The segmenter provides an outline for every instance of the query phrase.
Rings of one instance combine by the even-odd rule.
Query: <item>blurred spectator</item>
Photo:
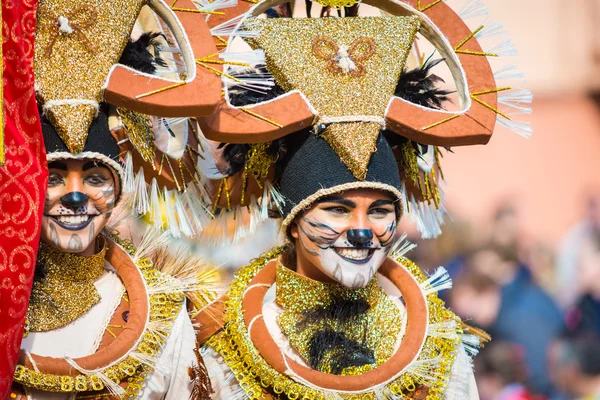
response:
[[[596,196],[590,195],[587,201],[586,212],[584,218],[572,228],[568,232],[563,239],[557,254],[557,282],[560,286],[559,295],[559,301],[563,309],[566,309],[573,305],[579,296],[577,281],[577,276],[574,272],[580,263],[580,258],[583,244],[592,238],[600,236],[600,199]]]
[[[580,247],[579,261],[577,266],[577,270],[572,273],[576,276],[579,297],[574,306],[570,307],[566,314],[565,320],[567,327],[571,332],[588,331],[600,336],[600,231],[585,238]]]
[[[526,263],[532,276],[533,281],[542,288],[554,299],[558,299],[559,295],[559,286],[556,277],[555,258],[553,249],[548,245],[541,243],[535,243],[526,250]]]
[[[518,345],[495,340],[486,346],[475,359],[475,371],[477,379],[477,384],[481,400],[531,400],[536,399],[528,391],[525,386],[526,379],[528,372],[524,360],[524,350]]]
[[[456,280],[454,287],[450,294],[450,305],[460,316],[473,319],[476,324],[490,333],[494,339],[506,341],[521,345],[525,351],[525,361],[529,368],[529,382],[533,391],[538,394],[549,395],[553,394],[553,388],[548,375],[546,360],[547,350],[550,344],[563,330],[562,317],[552,299],[538,286],[532,281],[530,272],[515,259],[515,252],[499,250],[495,247],[488,246],[475,251],[466,259],[464,275]]]
[[[582,400],[600,400],[600,337],[590,333],[581,333],[573,337],[565,337],[558,340],[553,344],[549,352],[549,361],[551,374],[556,385],[559,388],[572,398]]]
[[[514,206],[510,204],[504,204],[496,210],[493,223],[489,243],[500,251],[507,255],[506,256],[516,260],[519,258],[520,246],[520,224],[517,212]]]

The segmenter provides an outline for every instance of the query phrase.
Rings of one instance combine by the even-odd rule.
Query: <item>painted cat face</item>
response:
[[[84,160],[68,159],[49,163],[49,177],[48,188],[45,200],[41,237],[46,242],[66,252],[79,253],[94,245],[95,240],[107,223],[115,204],[117,194],[115,190],[115,178],[111,169],[100,162],[88,159]]]
[[[394,241],[398,221],[393,197],[385,191],[366,189],[355,189],[319,199],[310,209],[298,216],[289,233],[296,239],[297,258],[306,260],[331,279],[349,288],[361,288],[366,286],[377,271],[388,254]]]

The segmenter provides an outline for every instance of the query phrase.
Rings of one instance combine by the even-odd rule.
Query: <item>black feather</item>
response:
[[[345,368],[352,367],[358,367],[370,364],[375,364],[374,352],[363,344],[349,338],[343,333],[334,331],[329,329],[316,332],[309,341],[309,358],[308,362],[313,369],[323,370],[326,355],[327,357],[328,366],[333,374],[340,374]]]
[[[229,144],[221,143],[218,148],[223,148],[223,152],[222,154],[223,158],[226,162],[226,167],[220,172],[226,176],[230,176],[234,175],[243,169],[248,157],[248,153],[250,150],[250,145],[246,144]]]
[[[135,41],[129,40],[120,58],[119,63],[145,73],[151,74],[155,73],[157,64],[159,66],[166,67],[167,65],[163,59],[158,56],[160,49],[160,37],[165,37],[160,33],[144,33]],[[149,51],[152,47],[153,52]]]
[[[448,95],[454,92],[437,88],[438,83],[444,83],[443,79],[436,75],[431,73],[431,69],[445,60],[439,59],[434,60],[428,59],[421,67],[406,71],[401,75],[395,91],[396,96],[416,104],[426,107],[437,109],[442,109],[444,101],[449,101]]]
[[[226,166],[221,168],[220,172],[226,176],[233,176],[242,170],[248,160],[248,156],[252,146],[248,144],[233,144],[221,143],[218,147],[219,149],[223,149],[222,155]],[[286,148],[284,139],[279,139],[273,141],[267,151],[267,155],[281,155],[281,152]]]
[[[324,367],[330,367],[333,374],[340,374],[345,368],[362,366],[375,363],[374,352],[365,345],[366,341],[363,337],[362,343],[347,337],[343,332],[343,324],[360,324],[359,318],[371,308],[367,301],[361,298],[354,300],[340,299],[334,299],[330,305],[305,312],[295,328],[301,330],[305,329],[310,325],[320,325],[324,326],[312,336],[309,342],[309,357],[308,361],[312,368],[322,371]],[[362,331],[366,334],[368,327],[365,322]]]
[[[286,93],[279,85],[275,84],[274,86],[263,91],[249,90],[246,88],[236,85],[232,86],[229,90],[229,100],[232,105],[239,107],[271,100]],[[264,65],[260,65],[258,66],[245,68],[232,74],[237,78],[240,79],[255,77],[272,77]]]
[[[299,323],[299,327],[303,328],[309,324],[314,323],[318,323],[322,321],[334,321],[337,326],[341,326],[341,324],[355,320],[369,310],[370,306],[368,302],[362,298],[355,300],[335,299],[327,306],[310,310],[304,313],[302,318]]]

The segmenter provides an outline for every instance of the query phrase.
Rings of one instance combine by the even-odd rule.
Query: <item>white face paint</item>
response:
[[[349,288],[362,288],[368,284],[384,261],[390,250],[394,241],[397,223],[396,207],[392,196],[385,191],[366,189],[356,189],[321,199],[308,210],[297,217],[290,231],[296,240],[297,268],[298,272],[314,279],[335,281]]]
[[[106,225],[115,205],[117,194],[115,190],[115,179],[111,170],[102,163],[88,159],[71,159],[51,162],[49,166],[49,180],[42,222],[41,239],[66,252],[80,253],[93,248],[97,237]]]

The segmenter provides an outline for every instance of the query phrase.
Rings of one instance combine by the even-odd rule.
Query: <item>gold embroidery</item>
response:
[[[93,256],[87,257],[61,251],[46,243],[40,242],[39,262],[45,266],[45,277],[34,279],[28,314],[29,332],[39,332],[53,330],[68,325],[85,314],[100,301],[100,296],[93,283],[104,274],[104,264],[106,247]]]
[[[330,36],[318,36],[313,40],[312,47],[313,53],[318,57],[324,60],[328,61],[327,67],[330,72],[335,74],[342,73],[349,74],[354,77],[358,77],[363,76],[366,72],[365,66],[362,62],[372,57],[375,52],[376,47],[373,39],[366,37],[360,37],[354,40],[350,46],[339,46]]]

